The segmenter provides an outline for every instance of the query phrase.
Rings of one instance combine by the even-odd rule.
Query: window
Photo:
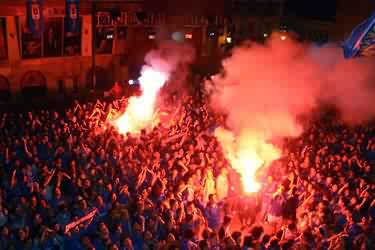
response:
[[[48,18],[48,20],[45,24],[44,39],[44,51],[43,55],[46,57],[53,57],[62,56],[62,22],[61,18]]]
[[[77,32],[68,32],[68,30],[65,30],[64,35],[64,55],[67,56],[77,56],[81,54],[81,26],[79,26],[77,30]],[[81,21],[80,23],[79,21],[77,25],[80,25]]]
[[[113,45],[114,31],[114,27],[97,27],[96,30],[96,52],[99,54],[111,54],[112,52]]]
[[[25,18],[22,22],[21,27],[21,37],[22,58],[28,59],[31,58],[50,57],[69,56],[75,56],[81,54],[81,32],[80,27],[77,32],[69,32],[65,30],[64,19],[63,17],[49,17],[45,19],[45,27],[42,35],[35,35],[28,29],[27,24]]]
[[[42,56],[42,40],[40,35],[34,35],[28,28],[26,24],[26,22],[24,22],[21,27],[22,33],[22,57],[27,59],[30,58],[38,58]]]
[[[5,18],[0,18],[0,61],[7,60],[8,58],[7,48],[6,35],[6,31]]]
[[[127,27],[117,27],[117,39],[120,40],[126,40],[127,38]]]

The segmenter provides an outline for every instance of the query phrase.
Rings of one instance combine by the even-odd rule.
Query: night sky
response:
[[[287,0],[285,11],[287,16],[292,16],[303,17],[320,20],[327,21],[335,21],[337,4],[337,0]]]

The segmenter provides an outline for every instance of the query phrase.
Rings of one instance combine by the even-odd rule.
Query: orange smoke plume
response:
[[[216,135],[220,141],[233,168],[242,174],[245,191],[257,190],[257,186],[246,187],[256,182],[254,178],[256,170],[262,166],[266,166],[273,160],[278,158],[280,154],[277,148],[267,142],[280,138],[298,136],[304,131],[296,119],[299,115],[309,113],[322,102],[334,104],[338,109],[345,121],[358,122],[374,117],[375,111],[372,104],[375,99],[374,82],[374,58],[362,58],[354,60],[344,60],[341,48],[315,48],[307,44],[301,44],[289,39],[281,41],[278,36],[273,36],[264,45],[249,43],[234,49],[231,56],[223,62],[223,72],[213,77],[208,90],[213,91],[211,105],[215,110],[224,111],[227,115],[227,125],[233,133],[221,129],[216,131]]]
[[[218,128],[215,130],[215,134],[222,146],[225,154],[233,169],[237,171],[241,176],[244,193],[251,193],[259,191],[261,186],[257,179],[257,172],[264,166],[266,166],[280,157],[280,151],[271,144],[265,142],[261,135],[248,131],[244,131],[240,136],[236,137],[231,131],[222,128]]]
[[[158,115],[155,111],[158,105],[157,100],[162,89],[173,74],[176,79],[176,75],[180,75],[182,72],[176,72],[177,68],[190,64],[194,59],[194,50],[190,45],[177,43],[172,41],[161,41],[157,50],[153,50],[148,53],[145,58],[146,65],[142,69],[141,76],[139,80],[141,87],[142,95],[138,97],[130,97],[126,111],[121,116],[112,122],[117,127],[119,132],[124,134],[128,132],[137,134],[141,130],[145,128],[151,128],[158,120]]]
[[[124,114],[114,121],[114,125],[117,127],[119,132],[124,134],[128,132],[137,133],[141,130],[148,127],[152,126],[154,118],[155,103],[159,91],[168,79],[168,75],[169,74],[157,71],[149,66],[143,68],[142,74],[139,80],[141,86],[142,94],[141,96],[134,96],[129,99],[129,103],[127,108]]]

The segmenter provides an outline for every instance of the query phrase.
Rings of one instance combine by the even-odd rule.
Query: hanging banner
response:
[[[72,32],[74,33],[79,32],[80,28],[79,8],[79,0],[66,0],[66,8],[65,27],[66,27],[68,32]]]
[[[30,29],[34,36],[40,36],[44,29],[43,11],[42,4],[42,0],[27,0],[27,14],[28,28]]]

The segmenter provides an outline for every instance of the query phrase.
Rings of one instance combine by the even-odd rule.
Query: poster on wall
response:
[[[48,57],[52,57],[61,56],[62,54],[62,19],[60,18],[49,18],[47,22],[45,23],[44,40],[44,56]]]
[[[24,22],[22,25],[21,31],[22,41],[22,57],[27,59],[28,58],[37,58],[41,57],[42,53],[42,46],[41,35],[36,36],[27,26]]]
[[[6,35],[6,31],[5,18],[0,18],[0,60],[7,60],[7,50]]]

